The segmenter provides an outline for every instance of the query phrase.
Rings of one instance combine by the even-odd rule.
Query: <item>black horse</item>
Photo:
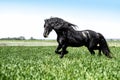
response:
[[[43,36],[46,37],[47,37],[52,30],[54,30],[57,34],[57,38],[58,46],[56,50],[54,51],[59,54],[60,54],[60,58],[62,58],[64,55],[65,54],[69,52],[65,49],[69,46],[74,47],[86,46],[90,52],[91,54],[95,54],[94,50],[99,50],[99,55],[101,55],[101,50],[103,53],[103,55],[104,53],[107,57],[112,58],[110,54],[110,51],[106,41],[102,34],[96,32],[91,30],[76,31],[74,28],[77,26],[64,20],[60,18],[56,17],[48,19],[45,20],[44,28],[44,31]],[[59,51],[60,50],[62,51]]]

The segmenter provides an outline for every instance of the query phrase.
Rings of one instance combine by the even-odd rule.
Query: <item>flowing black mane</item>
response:
[[[54,17],[51,18],[49,19],[44,20],[46,21],[50,24],[55,26],[53,27],[60,27],[66,29],[73,29],[77,27],[77,25],[73,24],[62,19],[57,17],[52,18]]]
[[[69,46],[74,47],[86,46],[90,52],[91,54],[95,54],[94,50],[99,50],[99,55],[101,55],[101,50],[107,57],[111,58],[110,51],[106,41],[103,35],[94,31],[90,30],[77,31],[74,29],[76,26],[76,25],[66,21],[60,18],[56,17],[53,18],[53,17],[49,19],[46,19],[45,22],[44,27],[44,31],[43,35],[44,37],[48,37],[49,33],[53,30],[57,33],[57,38],[58,46],[56,50],[54,51],[59,54],[60,54],[60,58],[61,58],[67,53],[69,52],[65,49]]]

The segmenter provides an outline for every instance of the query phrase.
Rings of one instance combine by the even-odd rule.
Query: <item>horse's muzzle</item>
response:
[[[49,37],[47,36],[49,35],[44,35],[45,38]]]
[[[44,32],[43,35],[46,39],[48,36],[48,32]]]

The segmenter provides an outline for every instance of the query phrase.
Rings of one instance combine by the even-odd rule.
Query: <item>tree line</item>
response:
[[[36,39],[32,37],[31,37],[28,39],[27,39],[23,36],[19,36],[21,37],[10,37],[4,38],[0,38],[0,40],[38,40]]]

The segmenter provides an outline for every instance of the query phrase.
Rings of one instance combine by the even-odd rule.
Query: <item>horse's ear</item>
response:
[[[47,19],[44,19],[44,22],[47,22]]]
[[[52,16],[49,18],[54,18]]]

